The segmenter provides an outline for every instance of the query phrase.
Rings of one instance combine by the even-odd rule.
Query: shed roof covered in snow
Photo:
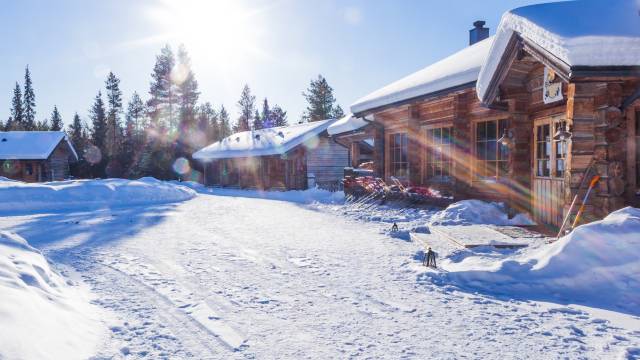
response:
[[[325,131],[336,120],[323,120],[282,127],[278,127],[241,132],[233,134],[194,153],[193,158],[199,160],[203,160],[248,157],[263,156],[283,154],[308,141],[312,141]]]
[[[73,146],[64,132],[58,131],[10,131],[8,132],[0,132],[0,159],[7,160],[44,160],[48,158],[61,141],[65,141],[77,161],[78,157]]]
[[[523,40],[543,50],[552,61],[567,69],[569,77],[573,76],[576,70],[587,68],[640,67],[640,0],[581,0],[539,4],[517,8],[507,12],[503,15],[487,60],[482,69],[476,86],[479,97],[484,100],[489,87],[501,64],[503,57],[513,37],[517,35]]]
[[[330,136],[348,133],[361,129],[369,123],[362,118],[358,118],[351,114],[349,114],[336,121],[329,126],[327,130]]]
[[[464,86],[472,86],[477,79],[481,68],[486,59],[493,41],[493,36],[463,49],[419,71],[405,77],[371,93],[351,104],[351,112],[357,115],[376,109],[402,102]]]

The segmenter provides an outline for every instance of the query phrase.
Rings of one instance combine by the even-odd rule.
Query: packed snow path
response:
[[[95,211],[3,217],[0,225],[24,236],[35,246],[42,249],[54,262],[70,266],[82,276],[96,294],[96,303],[112,311],[116,320],[110,320],[111,335],[98,356],[169,358],[452,358],[634,358],[640,355],[640,331],[618,324],[638,321],[630,315],[608,313],[601,316],[623,318],[617,324],[576,307],[505,299],[465,292],[450,286],[435,285],[420,271],[419,245],[381,235],[379,225],[340,217],[334,213],[288,202],[204,194],[178,205],[157,205]]]

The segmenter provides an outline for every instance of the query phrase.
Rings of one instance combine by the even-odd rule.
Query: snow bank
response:
[[[27,241],[16,234],[0,231],[0,358],[15,359],[82,359],[93,355],[101,339],[106,335],[97,315],[98,309],[89,304],[85,294],[81,290],[66,283],[64,279],[50,268],[46,260],[39,251],[30,246]]]
[[[602,220],[578,227],[571,233],[553,244],[540,246],[496,261],[480,255],[467,257],[458,263],[446,259],[441,266],[448,272],[441,275],[447,279],[462,285],[477,288],[483,288],[492,292],[521,295],[533,298],[549,298],[592,305],[598,307],[627,310],[635,314],[640,314],[640,237],[640,209],[628,207],[612,213]]]
[[[256,198],[284,201],[305,204],[317,203],[328,204],[342,203],[344,200],[344,192],[340,191],[336,192],[316,188],[305,190],[277,191],[242,190],[239,189],[214,188],[210,193],[214,195],[225,196]]]
[[[534,223],[524,214],[517,214],[514,218],[509,219],[502,205],[498,203],[491,203],[479,200],[463,200],[450,205],[445,209],[436,213],[429,219],[428,223],[432,225],[457,225],[480,224],[507,225],[533,225]]]
[[[186,187],[146,177],[138,180],[112,179],[100,180],[79,180],[54,182],[39,184],[0,180],[0,212],[30,211],[39,210],[66,209],[76,207],[113,206],[168,203],[183,201],[193,198],[196,192]]]

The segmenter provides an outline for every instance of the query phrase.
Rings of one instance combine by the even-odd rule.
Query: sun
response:
[[[161,0],[158,4],[149,9],[149,15],[158,25],[161,30],[160,38],[173,45],[184,44],[192,57],[219,67],[233,67],[251,58],[268,56],[260,49],[258,44],[262,35],[259,17],[261,10],[247,7],[241,1],[213,0]]]

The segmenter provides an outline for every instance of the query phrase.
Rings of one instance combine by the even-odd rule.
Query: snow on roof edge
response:
[[[357,130],[369,124],[368,122],[362,118],[355,117],[353,114],[349,114],[331,124],[327,129],[330,136],[346,133]]]
[[[484,100],[491,82],[498,68],[509,41],[515,33],[546,50],[569,67],[578,66],[592,67],[605,66],[640,66],[640,18],[638,14],[640,10],[640,0],[614,0],[603,2],[588,0],[527,5],[505,12],[502,17],[486,62],[481,69],[476,86],[478,98]],[[575,23],[567,28],[562,26],[565,19],[562,14],[570,13],[577,19]]]
[[[481,67],[487,56],[494,37],[492,36],[475,44],[466,47],[422,69],[383,87],[359,99],[351,105],[351,112],[357,114],[396,103],[431,94],[468,84],[472,84],[477,80]]]
[[[336,119],[328,119],[326,120],[296,124],[287,126],[256,130],[245,131],[233,134],[221,140],[207,146],[192,154],[193,159],[204,161],[216,159],[237,158],[274,155],[283,154],[289,151],[295,147],[320,134],[326,130]],[[254,139],[256,135],[260,135],[261,140],[273,138],[273,132],[278,131],[276,135],[288,131],[295,130],[296,127],[308,127],[310,128],[295,134],[289,139],[283,139],[282,144],[272,144],[266,147],[257,149],[248,147],[245,149],[235,149],[221,148],[231,142],[231,145],[237,139],[245,140]],[[244,143],[239,143],[238,146]]]

